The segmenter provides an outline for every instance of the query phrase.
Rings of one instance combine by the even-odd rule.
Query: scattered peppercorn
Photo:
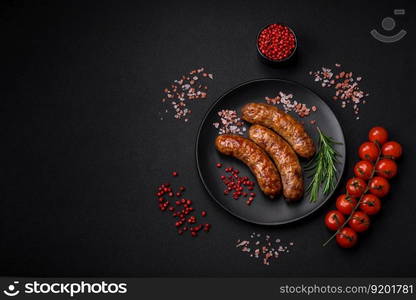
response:
[[[255,198],[256,194],[252,192],[247,192],[244,190],[245,188],[249,191],[253,191],[256,182],[249,180],[248,176],[239,176],[238,174],[240,173],[238,169],[232,167],[228,167],[223,170],[230,175],[221,175],[220,178],[223,183],[226,187],[224,191],[224,195],[229,195],[231,192],[232,199],[237,200],[241,197],[248,198],[245,202],[247,205],[251,205]]]
[[[178,235],[183,235],[184,232],[188,231],[188,224],[193,226],[189,227],[192,237],[198,236],[197,232],[203,229],[207,233],[211,227],[211,224],[201,224],[197,225],[197,219],[195,215],[191,215],[195,210],[193,206],[193,201],[182,197],[186,189],[184,186],[180,186],[177,191],[174,190],[170,183],[164,183],[157,187],[156,196],[157,201],[160,211],[168,211],[171,213],[172,217],[177,218],[173,225],[176,227]],[[164,197],[162,197],[166,195],[170,197],[176,196],[177,200],[171,199],[173,200],[169,200]],[[201,213],[201,216],[204,217],[208,214],[204,209]],[[173,177],[177,177],[178,173],[177,171],[172,172]]]

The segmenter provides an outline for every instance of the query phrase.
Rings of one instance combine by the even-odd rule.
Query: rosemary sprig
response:
[[[315,202],[318,198],[319,192],[322,188],[323,194],[327,194],[335,188],[336,181],[337,177],[337,170],[335,166],[337,162],[337,157],[340,155],[335,151],[334,146],[337,144],[342,144],[333,140],[333,138],[326,136],[319,128],[317,128],[319,135],[319,147],[317,152],[312,160],[308,164],[304,170],[313,171],[313,174],[311,175],[312,179],[306,191],[310,193],[310,202]]]

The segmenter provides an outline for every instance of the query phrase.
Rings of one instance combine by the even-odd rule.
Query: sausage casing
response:
[[[272,129],[286,140],[293,148],[298,155],[305,158],[311,158],[315,153],[315,146],[311,138],[301,124],[291,116],[274,106],[263,103],[247,103],[242,109],[242,119],[250,123],[262,125]]]
[[[260,125],[254,125],[250,127],[248,134],[251,140],[253,141],[268,153],[275,163],[280,174],[283,187],[283,196],[290,201],[298,200],[303,196],[304,188],[302,169],[296,154],[290,145],[282,138],[271,130]]]
[[[268,196],[273,197],[282,192],[282,183],[277,169],[265,152],[259,146],[249,139],[236,135],[225,134],[217,136],[215,143],[216,149],[223,154],[230,155],[244,162],[250,169],[255,176],[261,190]]]

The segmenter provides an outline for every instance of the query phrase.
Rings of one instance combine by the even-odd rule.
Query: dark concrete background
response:
[[[0,202],[0,275],[53,276],[414,276],[416,244],[414,240],[416,205],[413,189],[416,165],[414,157],[415,62],[415,3],[410,1],[257,1],[142,1],[78,1],[6,1],[1,4],[1,88],[2,184]],[[231,216],[210,199],[199,180],[194,159],[194,144],[198,126],[208,107],[225,91],[242,82],[261,77],[275,77],[297,81],[309,87],[324,98],[340,119],[347,141],[347,166],[342,183],[351,175],[357,149],[372,126],[381,125],[387,127],[392,137],[403,145],[405,153],[399,165],[399,176],[392,181],[392,193],[383,200],[383,210],[355,249],[344,251],[334,243],[322,249],[321,244],[329,235],[323,224],[324,215],[334,204],[335,199],[304,221],[284,227],[263,227],[246,223]],[[188,195],[199,208],[206,208],[209,214],[206,220],[213,224],[212,233],[194,240],[190,236],[178,237],[172,225],[172,220],[157,210],[153,194],[157,184],[169,180],[172,169],[181,172],[177,182],[188,186]],[[193,114],[188,124],[170,118],[160,121],[162,89],[174,79],[198,66],[204,66],[216,76],[210,84],[208,99],[192,106]],[[353,120],[351,111],[345,110],[331,100],[332,90],[319,88],[307,72],[335,63],[364,77],[361,86],[371,94],[362,109],[360,121]],[[260,26],[273,22],[290,24],[299,37],[298,62],[286,68],[274,69],[260,63],[255,56],[254,39]],[[296,242],[293,251],[267,267],[239,252],[234,246],[236,239],[247,237],[253,231],[270,234],[283,240]],[[396,44],[383,44],[371,38],[369,31],[374,28],[381,30],[381,18],[393,15],[393,8],[406,8],[406,16],[396,16],[397,28],[407,29],[408,35]]]

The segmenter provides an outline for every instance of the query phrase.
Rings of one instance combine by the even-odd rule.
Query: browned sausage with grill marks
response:
[[[274,106],[262,103],[247,103],[242,109],[242,119],[248,122],[265,126],[272,129],[286,140],[293,148],[298,155],[305,158],[311,158],[315,153],[315,146],[311,138],[300,123],[291,116]]]
[[[273,163],[264,151],[252,141],[239,135],[234,135],[227,134],[223,135],[217,136],[215,143],[216,149],[223,154],[230,155],[244,162],[250,169],[256,178],[260,188],[264,193],[272,198],[281,193],[282,185],[278,171]]]
[[[304,189],[302,169],[296,154],[290,145],[281,137],[271,130],[260,125],[252,125],[249,130],[249,138],[253,141],[268,153],[275,163],[280,174],[283,186],[283,196],[290,201],[295,201],[300,199],[303,195]]]

